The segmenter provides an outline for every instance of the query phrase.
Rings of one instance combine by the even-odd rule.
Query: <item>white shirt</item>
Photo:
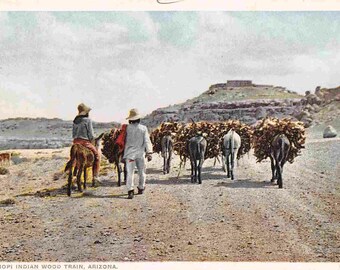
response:
[[[145,152],[147,153],[151,153],[152,151],[152,143],[151,143],[149,134],[146,126],[142,125],[138,123],[133,123],[135,124],[130,124],[127,126],[126,133],[126,139],[124,153],[124,159],[129,159],[134,160],[138,158],[142,158]]]

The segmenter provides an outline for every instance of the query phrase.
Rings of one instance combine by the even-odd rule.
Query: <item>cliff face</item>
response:
[[[150,127],[154,127],[165,121],[173,121],[188,122],[192,119],[195,121],[222,121],[230,119],[239,119],[248,124],[254,124],[257,120],[267,116],[283,117],[284,116],[297,116],[302,109],[303,105],[301,102],[302,96],[281,87],[266,86],[238,87],[228,87],[224,84],[211,85],[209,89],[199,96],[180,104],[155,110],[142,121]]]
[[[249,100],[229,102],[213,102],[197,103],[190,105],[184,105],[177,108],[169,109],[171,108],[159,109],[155,110],[142,121],[152,127],[156,126],[165,121],[172,121],[188,122],[192,119],[195,121],[222,121],[230,119],[239,119],[244,122],[250,124],[254,124],[259,119],[261,119],[266,116],[270,116],[281,117],[289,115],[298,115],[302,108],[302,104],[300,103],[300,99],[287,99],[283,100],[277,99],[272,99],[268,100]]]
[[[143,119],[143,123],[152,128],[157,127],[161,122],[169,121],[190,122],[191,120],[198,121],[222,121],[230,119],[238,119],[245,123],[252,125],[258,120],[268,116],[281,118],[286,117],[290,117],[297,120],[303,121],[307,127],[313,124],[314,117],[318,112],[331,103],[339,103],[339,97],[340,87],[332,89],[316,89],[315,94],[308,93],[304,96],[288,90],[282,87],[276,87],[269,85],[256,85],[244,87],[229,87],[225,84],[217,84],[212,86],[199,96],[180,104],[164,108],[160,108],[154,111]]]
[[[324,100],[325,102],[329,102],[340,101],[340,85],[339,87],[333,88],[328,88],[330,89],[324,88],[320,89],[322,88],[318,87],[316,88],[315,95],[319,97],[319,98]]]

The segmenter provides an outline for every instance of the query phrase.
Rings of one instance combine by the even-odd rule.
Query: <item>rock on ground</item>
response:
[[[333,138],[337,136],[337,132],[334,127],[333,127],[329,125],[329,126],[326,127],[323,133],[323,138]]]

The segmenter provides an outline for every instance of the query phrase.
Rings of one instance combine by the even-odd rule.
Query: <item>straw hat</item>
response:
[[[138,111],[137,109],[131,109],[129,112],[129,114],[127,118],[125,119],[128,120],[137,120],[141,118],[141,116]]]
[[[89,113],[91,109],[91,108],[87,106],[83,103],[82,103],[78,105],[78,115],[85,115]]]

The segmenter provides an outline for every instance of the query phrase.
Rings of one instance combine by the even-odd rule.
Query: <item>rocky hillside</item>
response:
[[[323,106],[333,101],[339,102],[333,99],[339,92],[339,87],[331,90],[316,88],[316,94],[312,94],[308,91],[305,96],[297,94],[297,93],[286,89],[282,87],[266,86],[229,87],[225,84],[217,84],[210,86],[210,88],[199,96],[180,104],[158,109],[146,116],[143,122],[150,127],[156,127],[162,122],[171,120],[183,122],[188,122],[192,119],[195,121],[223,121],[229,119],[239,119],[244,122],[250,124],[254,124],[257,120],[267,116],[279,117],[280,118],[288,116],[304,122],[309,127],[313,122],[313,115],[321,110]],[[327,101],[323,98],[327,96]]]
[[[72,136],[72,121],[66,121],[56,118],[52,119],[40,118],[10,118],[12,119],[0,120],[0,149],[39,149],[58,148],[68,146],[71,144]],[[113,122],[109,123],[93,123],[95,134],[99,134],[104,131],[107,131],[117,124]]]
[[[230,87],[225,84],[216,84],[200,95],[183,103],[155,110],[143,119],[143,123],[152,128],[165,121],[175,121],[188,122],[192,120],[197,121],[221,121],[229,119],[239,119],[248,124],[252,124],[266,116],[282,117],[289,116],[302,121],[308,126],[316,125],[323,129],[326,125],[333,125],[340,129],[340,123],[337,119],[340,112],[340,87],[329,89],[317,87],[314,94],[307,91],[305,97],[281,87],[255,85],[243,87]],[[64,147],[71,145],[72,127],[72,121],[65,121],[60,119],[32,118],[13,118],[0,121],[0,150],[11,149],[43,149]],[[108,131],[118,123],[94,123],[95,134],[99,134],[104,131]]]

